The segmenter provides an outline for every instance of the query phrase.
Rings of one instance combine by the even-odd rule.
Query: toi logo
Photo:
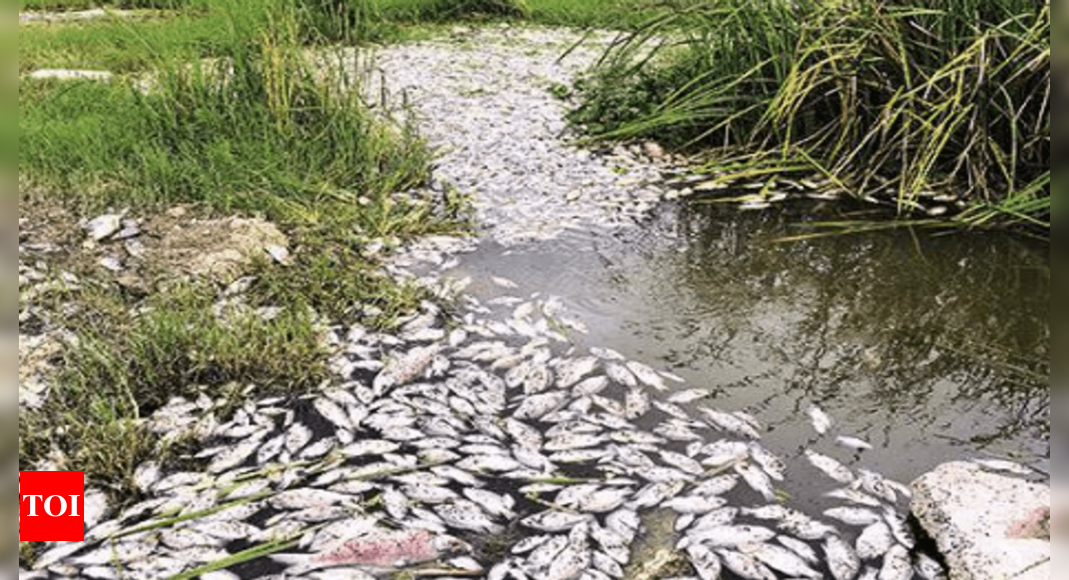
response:
[[[41,471],[21,471],[19,484],[20,516],[19,522],[20,528],[19,537],[20,541],[84,541],[84,471],[53,472]]]

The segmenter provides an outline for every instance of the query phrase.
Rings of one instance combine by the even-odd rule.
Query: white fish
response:
[[[650,367],[638,361],[628,361],[625,365],[630,372],[641,382],[659,391],[664,391],[668,389],[662,377]]]
[[[582,522],[589,520],[591,516],[584,514],[580,514],[565,512],[557,510],[548,510],[523,518],[520,523],[530,528],[546,532],[559,532],[568,530]]]
[[[539,419],[548,413],[564,404],[568,398],[568,393],[561,391],[550,391],[552,392],[541,393],[529,396],[523,401],[513,414],[516,419]]]
[[[519,540],[511,547],[510,552],[513,554],[520,554],[527,553],[550,540],[555,536],[547,534],[541,534],[539,535],[528,536]]]
[[[765,542],[775,537],[776,533],[772,530],[763,527],[747,525],[734,526],[726,525],[724,526],[711,526],[693,529],[688,532],[687,536],[692,543],[696,541],[714,547],[735,547],[748,544]]]
[[[547,541],[535,548],[526,559],[523,567],[531,573],[538,572],[544,573],[546,569],[552,562],[564,549],[568,544],[568,536],[558,535],[552,537]]]
[[[463,485],[479,487],[484,486],[483,482],[468,472],[451,465],[446,464],[435,466],[430,468],[432,472],[443,477],[453,480]]]
[[[737,475],[729,474],[714,477],[701,482],[691,490],[691,493],[697,495],[704,495],[715,496],[722,495],[732,490],[737,486],[739,478]]]
[[[888,480],[881,475],[866,469],[858,469],[859,476],[853,487],[860,487],[871,494],[892,503],[897,502],[897,497],[895,488],[888,484]]]
[[[604,436],[584,433],[573,433],[571,434],[565,434],[545,442],[544,449],[548,451],[559,451],[591,447],[601,445],[605,440]]]
[[[650,400],[648,394],[640,389],[635,388],[628,391],[625,396],[624,407],[624,417],[631,420],[638,418],[645,414],[650,409]]]
[[[763,520],[780,521],[787,519],[794,513],[791,509],[779,504],[768,504],[762,506],[751,508],[742,508],[741,513],[750,517]]]
[[[700,475],[705,471],[700,463],[682,454],[665,449],[659,450],[660,458],[666,463],[689,473]]]
[[[706,407],[699,407],[699,411],[703,414],[708,424],[717,429],[752,439],[759,439],[760,435],[749,423],[731,414]]]
[[[606,375],[613,381],[627,387],[634,388],[638,386],[638,382],[633,373],[623,365],[614,363],[605,363],[605,369]]]
[[[770,478],[780,481],[784,481],[786,467],[783,461],[759,445],[755,442],[751,442],[748,446],[749,453],[752,458],[764,471]]]
[[[160,478],[160,466],[157,461],[152,460],[142,463],[135,471],[133,477],[133,481],[136,487],[143,492],[149,490]]]
[[[793,577],[803,577],[818,580],[822,579],[822,574],[812,568],[800,557],[792,551],[769,543],[761,543],[749,554],[771,568]]]
[[[526,424],[512,417],[506,417],[503,424],[505,431],[519,444],[530,449],[540,449],[543,440],[541,432]]]
[[[690,527],[694,530],[705,528],[726,526],[733,524],[739,513],[739,508],[733,507],[724,507],[709,512],[696,518]]]
[[[612,451],[605,449],[594,449],[586,448],[584,449],[575,449],[556,452],[550,455],[549,459],[554,462],[565,463],[585,463],[603,459],[611,455]]]
[[[775,493],[770,478],[759,468],[749,463],[743,462],[735,465],[734,469],[753,490],[758,492],[767,501],[773,501],[775,498]]]
[[[380,455],[393,452],[400,448],[400,444],[392,441],[388,441],[380,439],[366,439],[357,441],[352,444],[341,449],[341,453],[347,457],[356,457],[370,455]]]
[[[407,485],[402,487],[400,491],[408,497],[421,503],[434,504],[441,503],[456,498],[457,494],[453,491],[445,487],[426,485]]]
[[[383,490],[380,496],[384,507],[387,513],[393,518],[398,521],[402,521],[405,517],[409,508],[409,500],[404,494],[397,490],[392,488],[388,488]]]
[[[852,483],[855,478],[853,474],[850,470],[833,458],[821,454],[807,448],[804,453],[809,462],[828,476],[836,481],[846,484]]]
[[[685,484],[682,482],[674,482],[670,483],[651,483],[638,490],[628,505],[637,508],[647,508],[655,506],[674,496],[681,491]]]
[[[621,506],[627,498],[631,496],[632,492],[631,488],[612,488],[597,491],[585,497],[580,500],[580,509],[585,512],[594,513],[601,513],[611,511]]]
[[[694,441],[703,439],[703,437],[697,433],[685,422],[678,419],[673,418],[663,422],[653,429],[654,433],[674,441]]]
[[[925,580],[946,580],[948,576],[942,565],[926,554],[918,552],[915,556],[916,560],[914,568],[919,575]]]
[[[824,494],[827,497],[845,500],[855,504],[864,505],[871,507],[879,507],[882,505],[880,501],[865,493],[851,488],[843,488],[828,492]]]
[[[841,521],[849,525],[856,526],[867,526],[878,522],[882,519],[880,515],[868,509],[855,507],[838,507],[828,509],[823,512],[825,516]]]
[[[466,488],[461,491],[465,497],[477,504],[490,514],[508,519],[513,519],[516,515],[512,509],[515,505],[515,501],[511,496],[498,494],[491,491],[475,488]]]
[[[603,551],[596,550],[592,552],[592,562],[595,568],[608,576],[616,578],[623,578],[624,571],[620,564]]]
[[[595,394],[590,396],[592,402],[609,413],[622,418],[626,416],[626,410],[624,405],[617,401],[600,395]]]
[[[619,509],[606,516],[605,524],[607,528],[630,541],[638,530],[641,524],[641,522],[636,512],[630,509]]]
[[[482,472],[506,472],[521,468],[521,464],[510,456],[499,455],[495,454],[491,455],[477,455],[467,457],[456,463],[456,467],[462,470],[479,473]]]
[[[805,561],[811,564],[817,564],[819,561],[819,557],[815,551],[806,543],[802,541],[788,536],[780,535],[775,539],[800,557]]]
[[[853,580],[861,569],[861,563],[851,547],[837,535],[831,535],[826,538],[823,546],[828,566],[835,580]]]
[[[690,415],[680,407],[674,404],[656,400],[653,401],[653,406],[659,410],[677,419],[686,420],[690,419]]]
[[[689,495],[687,496],[678,496],[670,499],[662,503],[662,507],[668,508],[682,514],[703,514],[724,506],[727,502],[725,499],[714,496],[703,496]]]
[[[885,505],[884,512],[884,520],[887,524],[896,540],[905,547],[912,548],[915,546],[916,541],[903,516],[895,512],[893,508]]]
[[[852,449],[861,450],[869,450],[873,448],[871,444],[861,439],[853,437],[840,435],[836,437],[836,442],[841,445]]]
[[[303,509],[323,505],[332,505],[352,501],[356,498],[349,495],[335,492],[310,488],[298,488],[283,491],[268,499],[268,504],[277,509],[294,510]]]
[[[815,520],[797,511],[791,510],[790,514],[779,522],[778,527],[783,530],[799,538],[806,540],[817,540],[836,533],[835,528],[821,522]]]
[[[814,404],[808,407],[806,411],[810,418],[812,426],[817,433],[823,435],[829,430],[832,425],[832,420],[824,411]]]
[[[679,405],[684,405],[711,395],[710,391],[706,389],[701,389],[695,388],[676,392],[667,398],[668,402]]]
[[[313,402],[316,411],[332,423],[339,429],[352,430],[353,426],[350,420],[348,413],[332,400],[325,397],[317,397]]]
[[[731,550],[720,549],[716,552],[720,556],[724,566],[736,574],[747,580],[773,580],[776,578],[774,573],[751,556]]]
[[[746,443],[722,439],[707,445],[702,448],[701,453],[707,456],[701,462],[702,464],[711,467],[716,467],[729,464],[737,461],[748,456],[749,449]]]
[[[572,396],[577,398],[597,394],[606,388],[609,384],[609,378],[605,376],[596,376],[582,380],[572,388]]]
[[[583,377],[596,369],[599,363],[598,358],[591,356],[572,359],[562,359],[556,364],[557,378],[556,385],[561,389],[570,387],[576,383]]]
[[[249,439],[225,450],[214,457],[212,461],[207,468],[208,473],[220,473],[231,469],[237,466],[253,455],[263,442],[259,439]]]
[[[295,422],[290,427],[285,436],[284,446],[291,454],[295,454],[311,440],[313,435],[311,430],[301,423]]]
[[[878,574],[878,580],[908,580],[913,577],[914,572],[911,564],[907,548],[901,545],[895,545],[885,554],[883,563]]]
[[[881,556],[887,552],[894,543],[893,536],[889,527],[882,520],[866,527],[858,537],[855,543],[856,551],[860,559],[867,560],[874,559]]]
[[[691,544],[686,547],[687,553],[693,566],[702,580],[719,580],[722,569],[720,558],[711,550],[699,544]]]
[[[572,580],[576,578],[591,565],[591,555],[590,550],[573,542],[569,543],[553,560],[543,580]]]
[[[434,510],[441,519],[448,525],[454,527],[481,533],[492,534],[499,534],[504,531],[503,527],[494,523],[477,504],[468,500],[457,500],[453,503],[434,506]]]

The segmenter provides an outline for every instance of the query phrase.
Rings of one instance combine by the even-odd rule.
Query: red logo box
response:
[[[46,471],[20,471],[19,492],[20,505],[19,532],[19,541],[84,541],[84,472],[80,471],[50,472]]]

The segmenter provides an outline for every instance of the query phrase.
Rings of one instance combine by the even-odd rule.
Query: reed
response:
[[[713,159],[703,170],[722,170],[729,160],[744,173],[819,173],[831,185],[861,198],[890,193],[906,215],[919,197],[940,195],[965,202],[967,208],[953,219],[966,226],[1023,225],[1049,230],[1050,72],[1050,9],[1031,0],[943,0],[920,7],[872,0],[756,0],[716,0],[680,7],[650,20],[609,48],[596,72],[580,85],[583,103],[571,116],[599,138],[659,137],[676,146],[711,150]]]

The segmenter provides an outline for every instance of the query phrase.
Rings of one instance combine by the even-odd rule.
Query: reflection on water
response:
[[[803,410],[814,401],[836,418],[840,432],[868,439],[877,448],[864,453],[863,463],[906,482],[943,461],[988,454],[1013,457],[1049,471],[1049,424],[1050,274],[1048,250],[1002,235],[933,235],[902,230],[778,243],[776,239],[796,232],[785,225],[796,218],[735,212],[697,204],[685,208],[669,207],[642,228],[602,235],[584,234],[510,250],[485,245],[461,265],[467,272],[509,277],[521,285],[521,292],[556,293],[591,330],[577,342],[611,347],[632,358],[673,370],[692,385],[715,389],[719,407],[750,410],[772,429],[765,442],[788,457],[801,451],[811,434]]]

